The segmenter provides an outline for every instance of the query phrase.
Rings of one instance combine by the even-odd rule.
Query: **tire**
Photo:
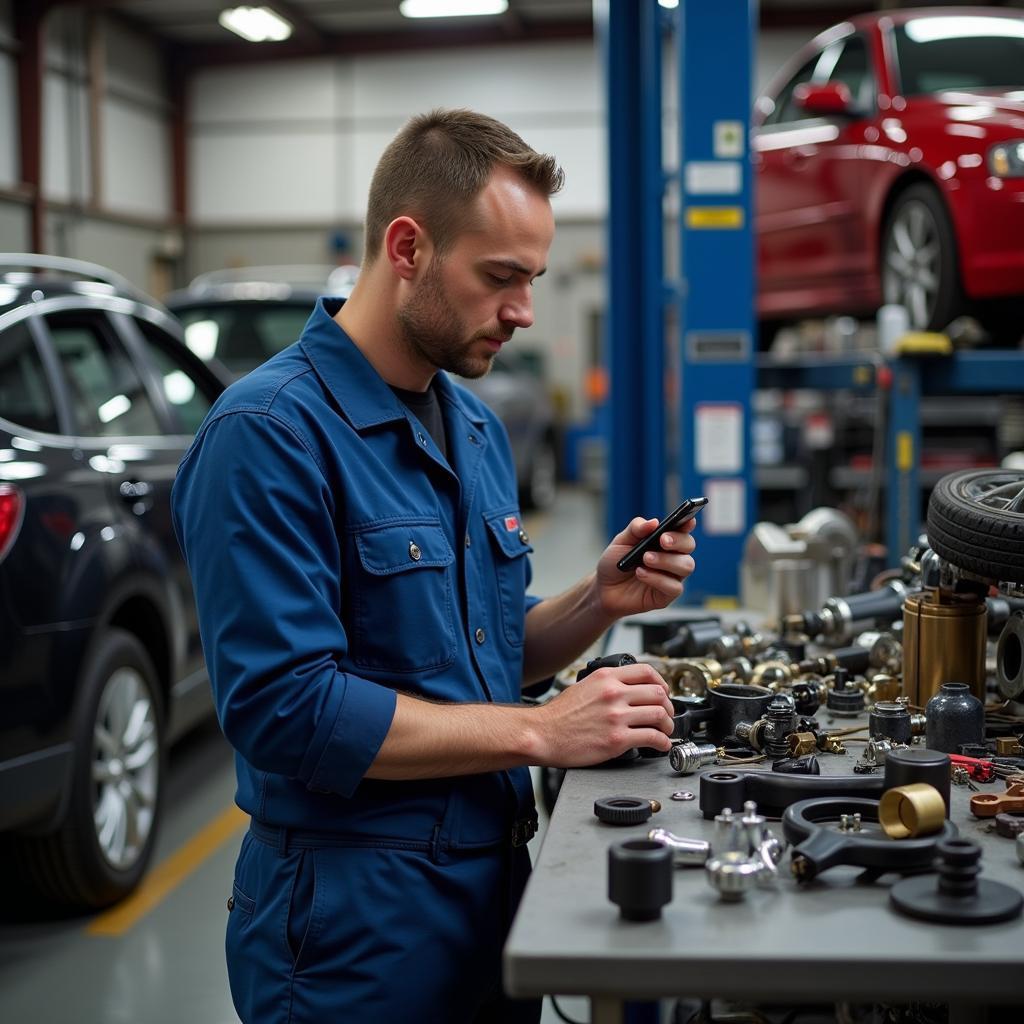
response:
[[[558,466],[557,454],[553,440],[549,435],[539,441],[533,453],[527,477],[521,493],[521,503],[525,509],[536,511],[545,511],[553,505],[557,494]]]
[[[908,311],[911,329],[919,331],[942,331],[958,316],[964,312],[964,301],[959,275],[956,241],[950,217],[938,192],[930,184],[916,183],[899,195],[890,211],[883,230],[881,250],[881,290],[884,303],[904,306]]]
[[[942,558],[953,565],[993,583],[1004,582],[1024,583],[1024,470],[985,469],[956,472],[940,479],[930,496],[927,519],[927,535],[932,549]]]
[[[148,654],[133,634],[112,628],[99,636],[90,649],[82,672],[73,727],[73,764],[68,812],[58,831],[43,837],[16,837],[17,856],[24,873],[46,899],[68,909],[93,910],[109,906],[130,893],[141,880],[153,852],[161,808],[166,761],[164,715],[156,673]]]

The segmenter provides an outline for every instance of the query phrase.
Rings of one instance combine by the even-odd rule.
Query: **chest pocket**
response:
[[[533,550],[523,526],[517,509],[483,513],[491,539],[497,591],[501,602],[501,616],[504,633],[509,644],[515,647],[521,647],[524,641],[524,605],[527,565],[526,555]]]
[[[453,572],[454,554],[438,520],[421,518],[388,523],[359,531],[354,535],[361,572],[351,581],[353,618],[350,651],[357,666],[401,672],[413,672],[447,666],[454,660],[456,645],[453,611]]]

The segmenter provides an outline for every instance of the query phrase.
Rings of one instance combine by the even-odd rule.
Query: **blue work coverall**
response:
[[[520,696],[530,548],[520,520],[515,475],[506,433],[490,409],[441,373],[435,379],[446,430],[448,459],[333,319],[341,302],[321,298],[299,341],[236,383],[216,402],[182,462],[172,495],[174,524],[194,582],[201,633],[220,722],[236,753],[237,804],[254,819],[238,856],[226,934],[232,998],[243,1021],[264,1024],[381,1021],[536,1020],[535,1004],[479,1009],[500,991],[500,951],[529,867],[525,846],[536,820],[528,768],[416,782],[364,779],[391,723],[398,691],[437,701],[516,703]]]

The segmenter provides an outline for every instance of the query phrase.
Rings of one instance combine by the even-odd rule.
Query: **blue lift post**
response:
[[[595,5],[595,19],[604,55],[608,125],[608,160],[610,195],[608,226],[608,309],[605,331],[605,358],[609,373],[606,504],[608,533],[613,536],[635,516],[659,517],[665,512],[666,444],[662,209],[664,187],[661,129],[661,56],[662,10],[654,0],[605,0]]]
[[[748,145],[757,11],[757,0],[683,0],[676,9],[680,129],[681,263],[680,316],[681,338],[680,422],[682,435],[680,477],[684,496],[707,495],[711,500],[698,518],[697,573],[688,581],[683,600],[689,603],[715,603],[737,597],[744,541],[756,518],[756,487],[752,453],[752,397],[755,386],[755,283],[752,164]]]

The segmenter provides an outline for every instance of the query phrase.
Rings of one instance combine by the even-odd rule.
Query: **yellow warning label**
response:
[[[693,229],[741,229],[744,224],[743,207],[726,206],[696,207],[691,206],[686,209],[686,227]]]
[[[912,433],[903,431],[897,434],[896,453],[897,469],[902,472],[905,472],[912,468],[913,462],[914,445]]]

